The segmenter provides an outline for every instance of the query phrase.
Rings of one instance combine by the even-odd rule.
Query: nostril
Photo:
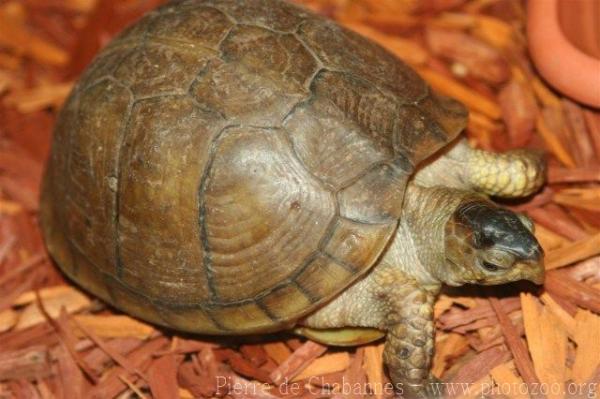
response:
[[[544,251],[540,244],[536,242],[536,244],[533,248],[532,253],[532,259],[536,261],[538,261],[542,259],[544,255]]]
[[[519,252],[518,256],[522,261],[531,262],[539,262],[543,257],[544,253],[543,249],[535,237],[531,234],[526,237],[522,238]]]

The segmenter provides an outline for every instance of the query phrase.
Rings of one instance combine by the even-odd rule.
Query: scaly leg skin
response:
[[[345,291],[338,297],[303,321],[303,325],[318,329],[352,327],[373,327],[387,332],[384,354],[384,359],[394,386],[399,388],[406,399],[434,397],[433,392],[437,386],[432,386],[430,391],[427,383],[434,380],[430,373],[430,368],[434,344],[433,304],[440,288],[440,284],[422,285],[384,260],[372,272]]]
[[[438,185],[460,189],[477,191],[488,195],[509,198],[525,197],[539,190],[545,179],[546,165],[542,154],[536,151],[519,149],[501,153],[497,153],[471,148],[465,139],[461,139],[452,145],[436,158],[431,159],[420,167],[415,176],[416,183],[424,187],[430,187]]]
[[[396,310],[390,316],[387,337],[384,349],[384,362],[387,366],[392,380],[406,399],[440,397],[442,386],[437,378],[430,374],[430,370],[434,349],[434,337],[433,304],[437,294],[437,289],[429,291],[412,284],[408,284],[403,287],[402,292],[397,298],[399,303],[395,306]]]

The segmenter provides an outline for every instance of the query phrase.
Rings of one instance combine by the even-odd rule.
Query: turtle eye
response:
[[[481,264],[484,269],[490,272],[496,272],[501,268],[497,265],[486,261],[482,261]]]

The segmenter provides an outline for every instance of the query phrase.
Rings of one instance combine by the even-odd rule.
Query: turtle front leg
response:
[[[430,367],[433,354],[434,341],[433,305],[440,288],[439,284],[430,285],[420,284],[386,262],[375,267],[368,276],[351,287],[327,305],[305,319],[301,325],[315,329],[326,329],[350,327],[365,327],[376,328],[386,333],[386,341],[384,351],[384,360],[393,384],[407,399],[436,397],[435,389],[442,386],[429,384],[435,380],[430,373]],[[335,344],[331,339],[326,343]]]
[[[427,384],[435,379],[430,374],[430,367],[433,353],[434,341],[433,306],[440,289],[440,284],[420,282],[409,276],[398,267],[395,254],[399,251],[389,250],[387,256],[363,279],[354,284],[332,301],[302,321],[301,325],[315,329],[326,329],[350,327],[362,327],[375,328],[386,333],[386,342],[384,352],[384,360],[393,383],[406,398],[428,398],[437,396],[434,391],[439,386]],[[327,343],[336,344],[333,339]],[[416,265],[409,269],[414,272]]]
[[[394,295],[398,300],[388,317],[387,336],[383,357],[393,383],[406,399],[440,397],[442,388],[437,379],[431,375],[430,370],[434,349],[434,335],[433,306],[438,290],[419,287],[413,284],[408,284],[402,287],[401,292]]]

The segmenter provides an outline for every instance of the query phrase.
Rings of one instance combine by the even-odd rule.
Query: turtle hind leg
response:
[[[437,157],[426,162],[417,172],[414,179],[417,184],[425,187],[442,186],[464,190],[474,190],[488,195],[509,198],[515,198],[527,196],[537,191],[544,183],[546,171],[546,164],[543,156],[540,152],[521,149],[498,153],[472,148],[465,139],[461,139],[451,145]]]
[[[546,166],[544,158],[541,152],[521,149],[500,153],[496,153],[475,149],[470,149],[465,174],[472,186],[477,190],[492,196],[515,198],[527,196],[539,190],[545,180]]]

